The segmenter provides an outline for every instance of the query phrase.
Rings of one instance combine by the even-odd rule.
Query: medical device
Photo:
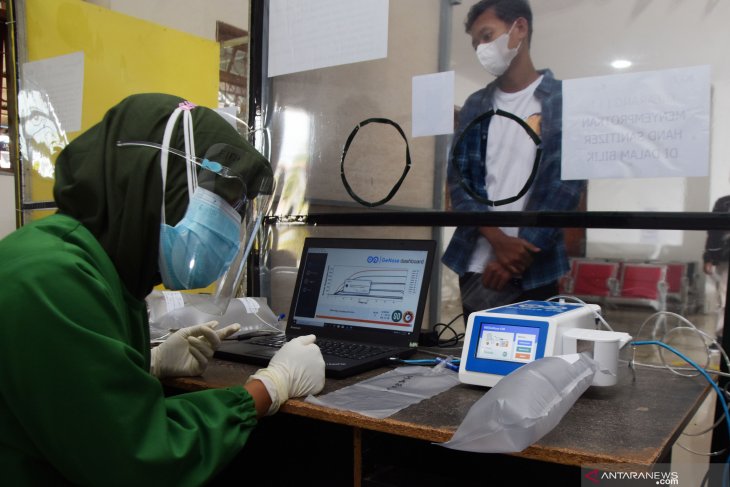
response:
[[[531,300],[472,313],[469,317],[459,370],[459,379],[463,383],[492,387],[503,377],[522,366],[540,358],[578,352],[580,342],[594,342],[593,358],[599,362],[599,369],[592,385],[611,385],[616,383],[616,372],[619,349],[632,338],[625,333],[596,330],[597,317],[601,307],[594,304],[579,304]]]

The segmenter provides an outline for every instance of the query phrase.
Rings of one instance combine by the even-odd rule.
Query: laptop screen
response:
[[[288,326],[288,330],[342,338],[346,334],[358,340],[370,338],[374,341],[392,335],[412,336],[420,331],[435,250],[435,242],[429,240],[347,239],[307,238],[305,243],[294,293]]]

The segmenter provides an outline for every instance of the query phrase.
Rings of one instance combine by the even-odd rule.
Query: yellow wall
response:
[[[219,56],[219,47],[217,43],[77,0],[27,0],[25,16],[27,61],[36,61],[82,51],[84,56],[82,131],[66,133],[69,140],[99,121],[107,110],[128,95],[143,92],[164,92],[184,97],[197,104],[212,107],[217,107]],[[33,174],[30,179],[30,192],[25,201],[51,201],[53,180]],[[23,89],[22,78],[19,89]]]

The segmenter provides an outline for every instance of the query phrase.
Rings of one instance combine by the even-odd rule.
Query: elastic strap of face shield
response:
[[[162,177],[162,218],[161,222],[165,224],[165,194],[169,154],[169,149],[172,135],[178,119],[181,113],[183,114],[183,127],[187,175],[189,198],[191,198],[198,185],[197,180],[197,174],[194,161],[195,154],[195,150],[193,126],[191,111],[196,105],[186,101],[180,103],[176,109],[172,113],[169,118],[164,132],[161,150],[161,157],[160,161]]]
[[[196,154],[195,147],[194,138],[193,123],[191,111],[196,105],[186,101],[180,104],[180,107],[183,111],[183,118],[184,136],[185,148],[187,159],[187,170],[189,194],[190,197],[198,186],[197,179],[197,172],[194,162],[194,158]]]

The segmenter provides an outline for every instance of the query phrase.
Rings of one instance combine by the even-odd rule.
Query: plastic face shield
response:
[[[230,169],[236,158],[247,157],[245,153],[237,148],[226,144],[215,144],[210,147],[203,158],[187,155],[183,152],[157,143],[144,141],[117,141],[118,147],[139,146],[161,150],[165,149],[170,153],[186,159],[188,163],[194,165],[196,170],[192,172],[195,186],[199,186],[223,198],[241,217],[241,226],[239,236],[239,248],[230,264],[215,282],[215,291],[208,300],[202,300],[194,305],[207,314],[221,315],[225,313],[243,278],[246,261],[264,217],[269,208],[273,191],[273,178],[265,176],[257,178],[246,185],[242,176]]]
[[[237,253],[229,267],[217,281],[215,292],[209,301],[203,301],[195,305],[199,309],[207,313],[221,315],[225,313],[232,298],[236,293],[244,276],[244,272],[248,256],[252,248],[264,217],[270,209],[272,199],[273,187],[272,180],[268,180],[268,192],[259,192],[256,197],[248,201],[242,214],[241,237],[241,244]]]
[[[229,167],[234,167],[238,159],[248,156],[238,148],[224,144],[214,144],[207,151],[201,166],[204,170],[198,172],[198,185],[210,190],[223,197],[242,217],[239,249],[229,266],[215,283],[215,291],[209,300],[202,300],[194,305],[200,310],[208,314],[223,315],[226,311],[231,299],[235,296],[245,275],[245,266],[264,217],[270,209],[273,191],[273,179],[270,175],[256,178],[245,183],[243,177],[230,170]],[[261,174],[257,170],[253,174]]]
[[[137,146],[148,147],[160,150],[166,149],[170,153],[186,159],[188,163],[196,166],[197,170],[194,177],[194,185],[202,187],[222,197],[236,211],[243,216],[247,200],[248,189],[242,177],[223,164],[230,161],[219,162],[215,156],[223,154],[238,153],[236,149],[226,144],[215,144],[210,147],[203,158],[187,155],[182,151],[153,142],[143,141],[118,141],[116,145],[120,147]]]

